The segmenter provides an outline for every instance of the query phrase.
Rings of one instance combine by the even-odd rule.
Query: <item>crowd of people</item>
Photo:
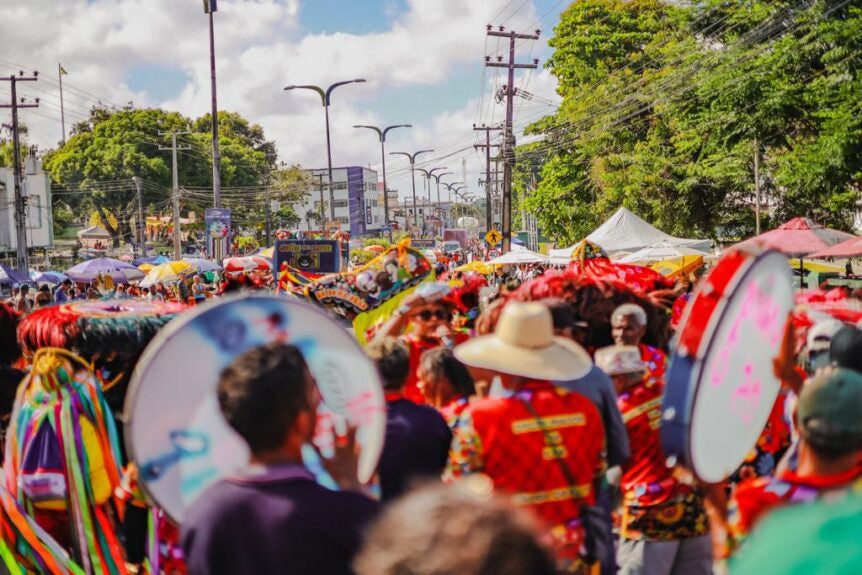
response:
[[[278,340],[242,353],[219,375],[216,398],[225,421],[249,445],[250,464],[238,474],[218,481],[194,502],[177,533],[164,535],[162,572],[211,574],[300,573],[383,575],[618,573],[626,575],[711,574],[726,561],[738,573],[791,573],[796,566],[835,563],[830,573],[846,572],[861,554],[843,548],[841,558],[811,557],[815,551],[782,535],[779,517],[820,523],[822,534],[842,509],[858,509],[862,475],[862,330],[832,317],[800,324],[789,318],[778,358],[769,358],[783,387],[757,444],[735,474],[719,484],[705,484],[665,453],[660,435],[669,356],[672,351],[674,298],[690,299],[688,282],[657,294],[618,283],[587,280],[576,272],[528,267],[491,281],[461,274],[405,297],[386,322],[376,328],[365,351],[378,368],[387,408],[385,441],[372,485],[358,483],[356,429],[338,437],[332,457],[320,457],[339,490],[322,487],[305,464],[302,449],[314,436],[320,397],[301,349]],[[35,307],[90,297],[164,299],[200,305],[214,292],[196,276],[144,292],[125,286],[62,284],[46,303],[23,287],[8,304],[0,304],[0,403],[7,426],[18,386],[33,360],[20,357],[16,326]],[[121,557],[116,572],[145,572],[142,546],[147,516],[105,497],[100,504],[109,507],[103,530],[115,519]],[[33,513],[40,526],[93,572],[109,573],[66,536],[75,516],[68,507]],[[125,476],[105,480],[144,510],[152,504],[136,485],[136,469],[123,452]],[[36,572],[45,570],[12,539],[10,554]],[[5,461],[26,468],[10,451],[20,448],[7,440]],[[764,549],[777,556],[773,570]],[[23,485],[6,483],[12,495]],[[848,535],[842,545],[859,548]]]

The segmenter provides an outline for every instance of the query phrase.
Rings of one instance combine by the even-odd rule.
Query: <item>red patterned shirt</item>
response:
[[[561,567],[570,570],[577,562],[583,543],[583,530],[579,522],[581,506],[595,503],[595,485],[604,472],[604,430],[600,414],[590,401],[579,394],[568,392],[549,383],[536,381],[526,384],[511,397],[482,399],[471,403],[461,414],[461,424],[455,430],[447,475],[455,477],[484,472],[493,482],[496,490],[508,493],[516,504],[532,509],[551,529]],[[564,472],[561,463],[569,470]]]
[[[439,340],[430,340],[412,335],[408,335],[403,338],[409,349],[409,372],[407,381],[403,389],[403,393],[405,398],[419,404],[425,404],[425,399],[418,387],[418,371],[422,355],[427,351],[434,349],[443,345],[443,342]],[[459,332],[454,332],[452,338],[454,346],[464,342],[469,339],[469,335]]]
[[[667,356],[662,350],[645,344],[639,344],[639,348],[641,352],[641,359],[646,364],[649,378],[656,381],[664,381],[667,361]]]
[[[661,446],[659,433],[664,385],[663,380],[648,380],[619,395],[618,405],[627,429],[632,456],[624,467],[621,482],[624,509],[621,536],[627,539],[657,539],[662,540],[679,539],[707,534],[708,524],[702,497],[693,486],[680,482],[677,469],[667,467],[665,455]]]
[[[741,541],[762,517],[775,508],[786,505],[813,501],[831,492],[841,491],[850,488],[852,484],[862,476],[862,465],[858,465],[845,473],[821,476],[800,476],[794,471],[787,471],[777,477],[759,477],[741,483],[734,494],[730,511],[732,533],[737,542]]]

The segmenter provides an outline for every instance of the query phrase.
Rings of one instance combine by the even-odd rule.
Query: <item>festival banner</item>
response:
[[[217,253],[226,254],[229,242],[231,231],[231,209],[225,208],[206,208],[205,213],[206,236],[207,242],[207,251],[211,256]],[[220,241],[221,250],[216,250],[217,245]]]
[[[304,273],[318,274],[329,273],[338,273],[341,269],[340,244],[335,240],[330,240],[286,239],[288,240],[276,240],[273,257],[274,269],[278,270],[279,274],[289,268],[294,268]]]

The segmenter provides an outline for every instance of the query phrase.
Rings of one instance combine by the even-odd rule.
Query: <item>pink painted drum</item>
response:
[[[791,272],[784,255],[775,251],[734,250],[725,254],[699,285],[681,320],[677,344],[671,358],[663,407],[661,439],[670,464],[681,462],[704,482],[720,482],[735,471],[755,444],[764,427],[780,388],[780,381],[773,375],[773,359],[777,356],[786,319],[795,304]]]
[[[279,340],[300,348],[316,381],[322,402],[318,410],[318,423],[314,443],[324,454],[334,446],[334,432],[344,433],[348,425],[356,426],[360,451],[358,479],[367,483],[374,474],[385,436],[385,402],[377,369],[351,334],[322,311],[304,302],[268,296],[247,295],[211,303],[177,318],[151,342],[135,369],[125,407],[125,436],[131,458],[139,468],[140,483],[148,496],[172,518],[181,523],[187,508],[212,482],[241,470],[248,460],[247,446],[225,422],[218,407],[216,388],[220,372],[236,358],[250,348]]]

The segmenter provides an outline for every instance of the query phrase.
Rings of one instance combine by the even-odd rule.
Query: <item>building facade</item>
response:
[[[41,160],[33,156],[29,156],[23,162],[24,177],[21,183],[22,194],[25,198],[26,228],[27,248],[38,248],[53,247],[53,228],[50,179],[48,174],[42,170]],[[15,194],[13,172],[12,168],[0,168],[0,252],[15,252],[17,248],[17,240],[15,214]]]
[[[349,231],[352,236],[378,235],[385,225],[383,196],[378,190],[378,177],[376,171],[358,166],[333,168],[334,221],[331,217],[327,168],[306,170],[310,177],[310,193],[304,203],[296,207],[297,213],[301,219],[300,230],[316,230],[326,226],[332,229],[337,225],[340,231]],[[325,221],[321,223],[321,197],[323,202],[323,213]]]

